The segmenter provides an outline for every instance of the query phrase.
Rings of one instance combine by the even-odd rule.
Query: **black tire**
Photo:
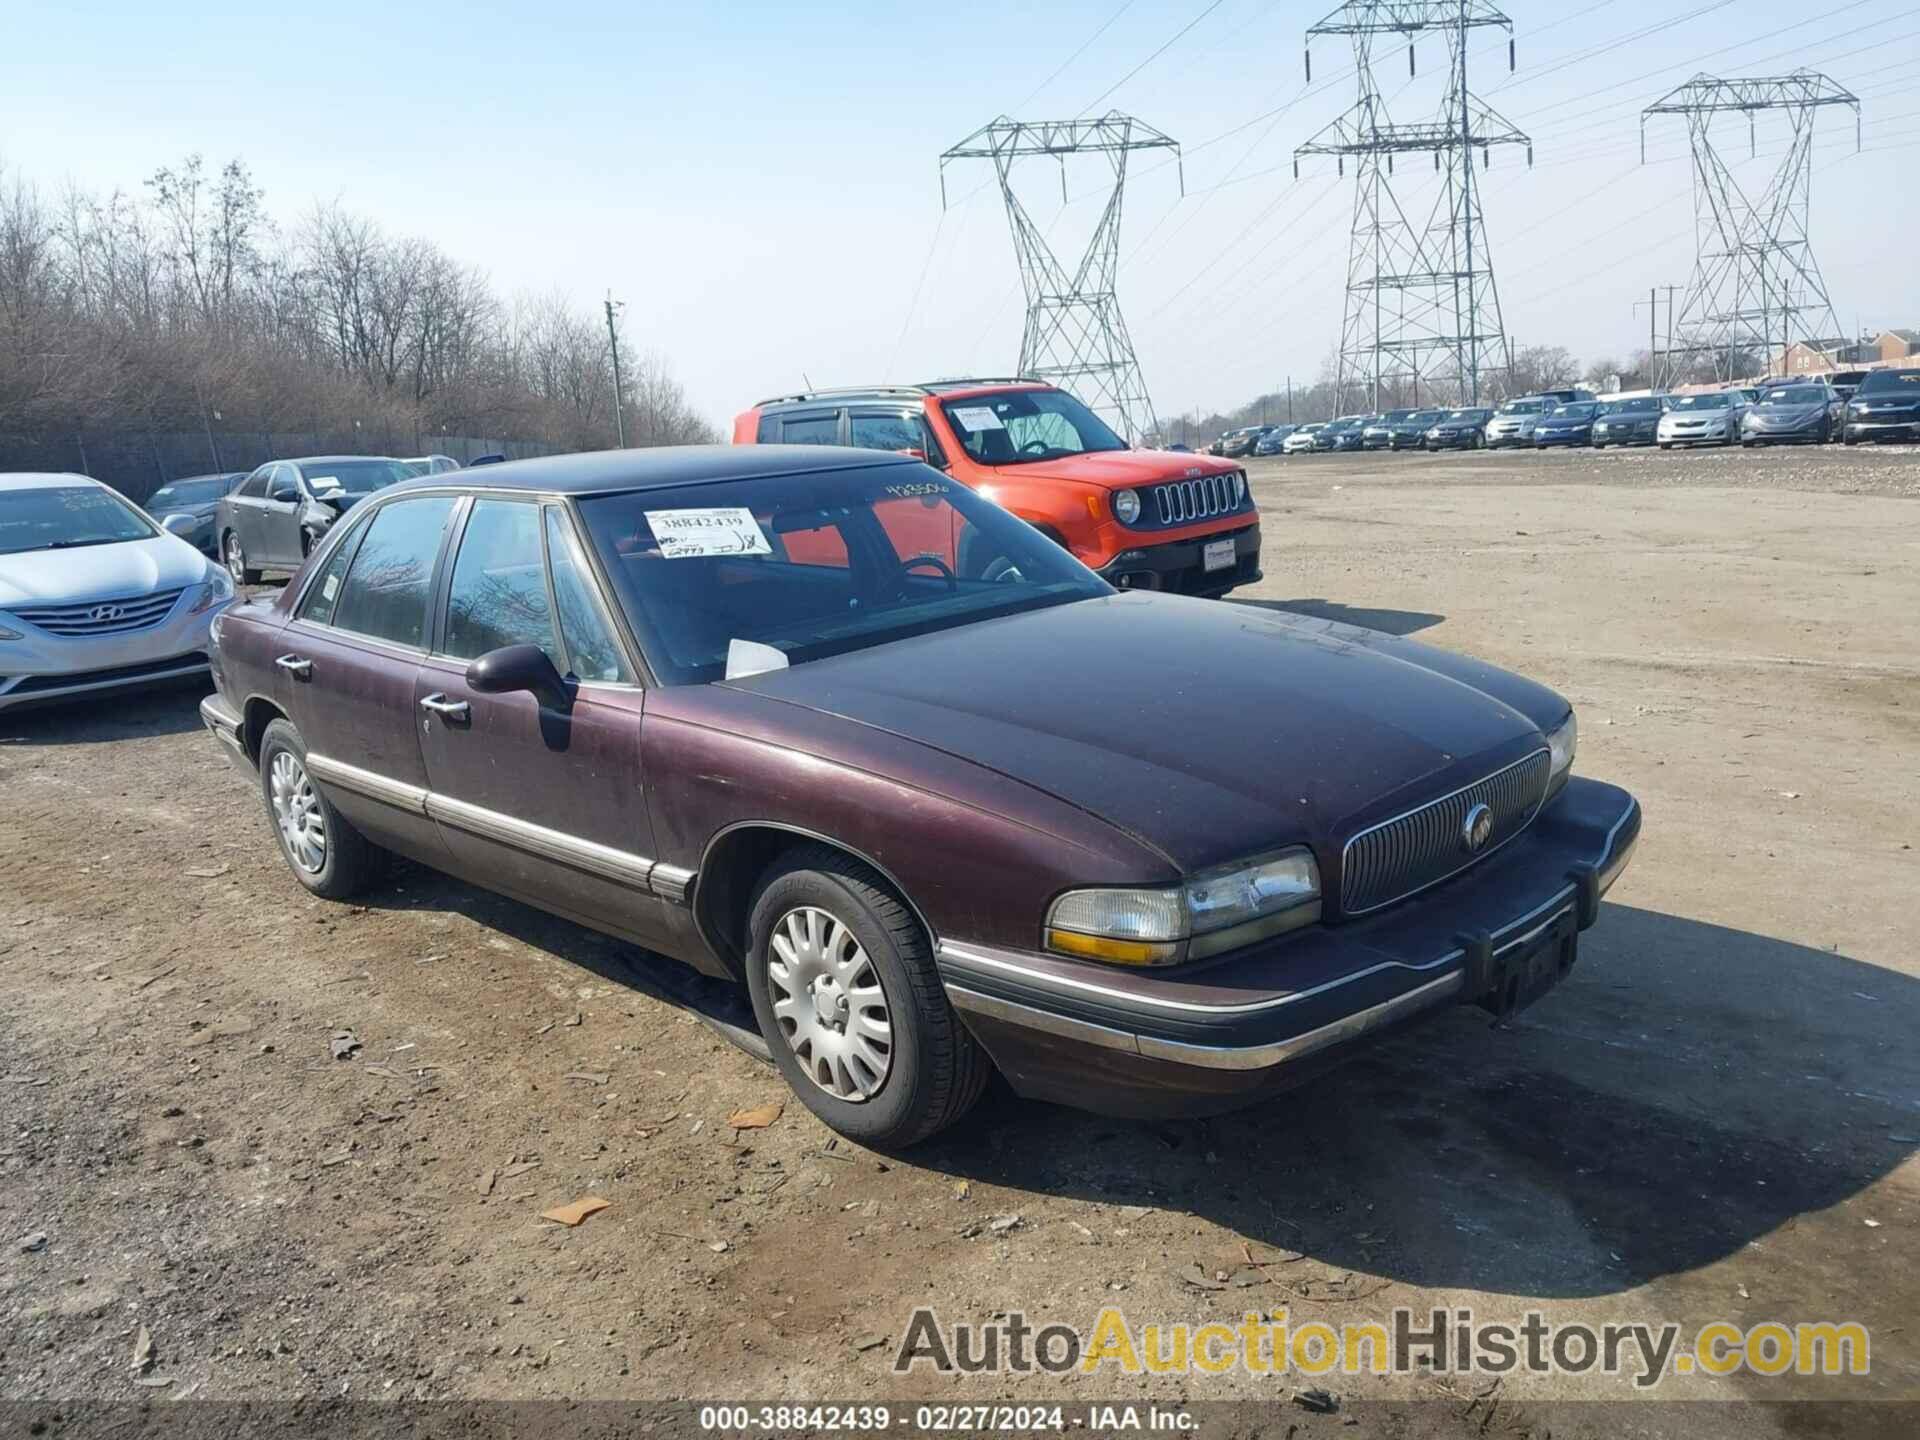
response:
[[[260,583],[263,574],[260,570],[247,566],[243,546],[236,532],[228,531],[222,541],[222,555],[231,576],[236,584],[256,585]]]
[[[298,860],[279,822],[274,803],[275,757],[285,754],[294,758],[303,776],[307,762],[305,745],[294,725],[281,718],[268,724],[260,742],[259,770],[262,798],[279,847],[294,877],[309,891],[325,899],[343,900],[363,890],[376,873],[381,853],[336,811],[316,785],[312,787],[313,800],[325,827],[324,859],[316,870]]]
[[[1674,447],[1673,442],[1659,442],[1659,448],[1664,451],[1671,451]]]
[[[756,1019],[783,1077],[802,1102],[828,1126],[859,1143],[878,1149],[900,1149],[917,1143],[956,1122],[978,1099],[990,1076],[990,1062],[949,1005],[933,959],[930,939],[911,909],[874,869],[826,846],[809,844],[787,852],[758,882],[749,901],[747,981]],[[800,906],[822,909],[851,931],[872,964],[886,998],[892,1035],[887,1073],[871,1097],[849,1101],[831,1093],[808,1074],[774,1011],[768,969],[772,938],[779,923]]]

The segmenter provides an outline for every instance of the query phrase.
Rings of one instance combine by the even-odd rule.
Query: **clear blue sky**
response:
[[[1351,192],[1323,163],[1292,179],[1291,150],[1352,102],[1348,52],[1335,41],[1315,46],[1315,89],[1303,95],[1302,36],[1332,0],[1061,0],[1045,5],[976,0],[958,7],[455,3],[165,6],[107,0],[23,9],[9,21],[0,108],[0,166],[44,186],[128,187],[189,152],[248,161],[283,222],[330,198],[483,267],[499,287],[625,298],[629,340],[663,354],[712,419],[783,387],[1009,369],[1017,357],[1021,316],[1007,225],[985,163],[949,175],[950,209],[942,215],[936,156],[997,114],[1067,119],[1093,106],[1123,108],[1184,142],[1187,194],[1149,157],[1129,185],[1120,293],[1149,386],[1162,414],[1231,403],[1317,370],[1338,336]],[[1920,325],[1920,17],[1911,0],[1513,0],[1521,68],[1509,77],[1503,45],[1482,31],[1474,88],[1537,141],[1533,171],[1518,152],[1498,153],[1484,190],[1507,327],[1522,343],[1561,342],[1587,360],[1645,345],[1647,287],[1686,282],[1693,254],[1686,139],[1678,120],[1651,131],[1648,166],[1638,165],[1638,110],[1695,72],[1779,74],[1803,64],[1826,70],[1864,99],[1866,155],[1855,155],[1851,117],[1828,111],[1816,152],[1814,240],[1842,326]],[[1062,251],[1074,250],[1097,215],[1101,160],[1070,172],[1064,212],[1057,169],[1036,162],[1021,192]],[[1420,76],[1394,103],[1395,118],[1424,118],[1436,105],[1444,46],[1423,43]],[[1776,118],[1737,177],[1757,194],[1786,131]],[[1431,197],[1431,171],[1416,159],[1403,170],[1413,202]],[[1696,9],[1704,12],[1658,34],[1588,53]],[[1395,54],[1378,67],[1391,94],[1406,72]],[[1204,11],[1204,17],[1117,89],[1106,92]],[[1726,129],[1728,153],[1746,153],[1736,121]]]

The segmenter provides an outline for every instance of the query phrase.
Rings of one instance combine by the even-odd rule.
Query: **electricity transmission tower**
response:
[[[1766,365],[1777,344],[1784,368],[1786,351],[1795,341],[1831,339],[1840,333],[1808,236],[1814,119],[1821,108],[1838,105],[1853,107],[1859,144],[1860,100],[1824,75],[1802,69],[1786,77],[1726,79],[1697,75],[1642,113],[1642,160],[1647,118],[1659,115],[1685,115],[1691,136],[1697,260],[1659,384],[1686,378],[1705,357],[1720,381],[1736,380],[1752,364]],[[1716,116],[1742,112],[1749,120],[1750,153],[1757,153],[1757,114],[1771,110],[1787,111],[1793,139],[1758,202],[1748,199],[1712,140],[1711,127]]]
[[[1295,152],[1296,178],[1301,157],[1333,155],[1343,175],[1347,156],[1357,159],[1357,184],[1338,375],[1338,407],[1363,394],[1373,410],[1395,401],[1419,403],[1423,381],[1430,399],[1436,390],[1456,391],[1463,403],[1478,403],[1485,373],[1511,369],[1475,173],[1474,151],[1486,166],[1496,145],[1524,145],[1533,160],[1529,138],[1469,93],[1467,74],[1468,41],[1475,30],[1497,26],[1508,31],[1510,69],[1513,63],[1512,21],[1486,0],[1350,0],[1307,31],[1307,38],[1344,35],[1351,39],[1360,92],[1356,105]],[[1397,125],[1390,120],[1375,72],[1376,44],[1405,37],[1410,75],[1416,73],[1415,40],[1430,31],[1447,35],[1450,74],[1439,115],[1430,122]],[[1409,213],[1394,189],[1394,156],[1429,152],[1444,184],[1425,218]]]
[[[993,162],[1007,212],[1026,301],[1026,315],[1017,373],[1056,383],[1105,416],[1131,444],[1157,429],[1157,423],[1116,296],[1115,286],[1128,158],[1136,151],[1164,149],[1179,157],[1178,142],[1117,110],[1097,119],[1025,123],[1001,116],[940,156],[943,206],[945,202],[945,170],[949,161],[984,158]],[[1102,154],[1112,167],[1112,190],[1083,256],[1069,274],[1015,193],[1011,175],[1016,159],[1039,156],[1058,157],[1065,203],[1067,156]]]

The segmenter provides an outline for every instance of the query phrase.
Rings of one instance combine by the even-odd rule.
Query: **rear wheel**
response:
[[[296,879],[311,892],[327,899],[345,899],[362,889],[375,871],[379,851],[338,813],[313,782],[308,770],[304,743],[295,727],[283,718],[270,722],[260,741],[259,767],[263,796],[283,854]]]
[[[248,566],[242,543],[237,533],[229,531],[223,540],[223,553],[227,569],[236,584],[254,585],[261,581],[261,572]]]
[[[869,867],[825,846],[802,846],[786,856],[763,876],[750,902],[748,984],[757,1021],[779,1069],[799,1098],[830,1127],[861,1143],[885,1149],[910,1146],[953,1123],[978,1099],[989,1074],[988,1060],[953,1012],[941,985],[926,932],[899,896]]]

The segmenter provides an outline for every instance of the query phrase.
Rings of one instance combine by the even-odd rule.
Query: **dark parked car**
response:
[[[1533,430],[1533,442],[1536,449],[1558,446],[1584,446],[1590,443],[1594,423],[1601,407],[1595,402],[1559,403],[1538,418]]]
[[[1611,445],[1651,445],[1655,443],[1660,419],[1666,408],[1666,398],[1656,395],[1630,397],[1601,403],[1600,409],[1592,424],[1591,443],[1595,449],[1604,449]]]
[[[404,460],[365,456],[320,456],[270,462],[258,468],[218,503],[214,522],[221,556],[236,583],[257,584],[264,570],[291,572],[298,569],[316,542],[347,509],[374,492],[413,477]]]
[[[1920,369],[1883,369],[1869,372],[1847,406],[1844,433],[1845,444],[1852,445],[1867,440],[1877,441],[1888,440],[1920,441]]]
[[[1269,427],[1261,426],[1253,426],[1231,432],[1224,438],[1221,454],[1224,458],[1245,458],[1252,455],[1256,446]]]
[[[829,446],[628,450],[556,457],[407,483],[377,495],[336,526],[297,583],[222,616],[205,723],[257,780],[284,859],[307,891],[342,899],[369,882],[379,850],[397,852],[744,984],[780,1071],[822,1120],[863,1142],[897,1147],[930,1135],[968,1109],[996,1065],[1019,1094],[1124,1114],[1207,1114],[1257,1099],[1377,1032],[1459,1000],[1505,1014],[1558,982],[1638,839],[1640,810],[1624,790],[1572,775],[1576,722],[1565,698],[1485,663],[1335,622],[1115,589],[971,489],[909,457]],[[961,535],[1008,562],[991,580],[957,573]],[[1151,682],[1125,656],[1153,656]]]
[[[1255,445],[1254,454],[1261,457],[1272,457],[1283,453],[1285,442],[1298,429],[1294,424],[1269,426]]]
[[[1746,410],[1742,418],[1741,441],[1747,447],[1783,442],[1826,443],[1834,437],[1836,396],[1824,382],[1803,382],[1767,389],[1757,403]]]
[[[1390,450],[1419,449],[1425,447],[1426,437],[1433,426],[1445,418],[1448,412],[1442,409],[1428,409],[1414,412],[1401,421],[1392,424],[1389,428],[1389,446]]]
[[[1435,450],[1459,448],[1474,449],[1484,448],[1486,444],[1486,426],[1493,416],[1492,409],[1470,407],[1444,412],[1425,433],[1424,442],[1427,449]]]
[[[248,472],[229,472],[191,476],[168,482],[150,496],[143,508],[173,534],[193,545],[204,554],[219,558],[214,519],[217,503],[247,478]]]
[[[1360,448],[1364,427],[1373,417],[1362,415],[1352,415],[1337,418],[1324,424],[1315,434],[1311,448],[1318,453]]]
[[[1418,412],[1410,409],[1398,409],[1369,417],[1363,427],[1359,448],[1374,450],[1391,448],[1394,428],[1405,424]]]

